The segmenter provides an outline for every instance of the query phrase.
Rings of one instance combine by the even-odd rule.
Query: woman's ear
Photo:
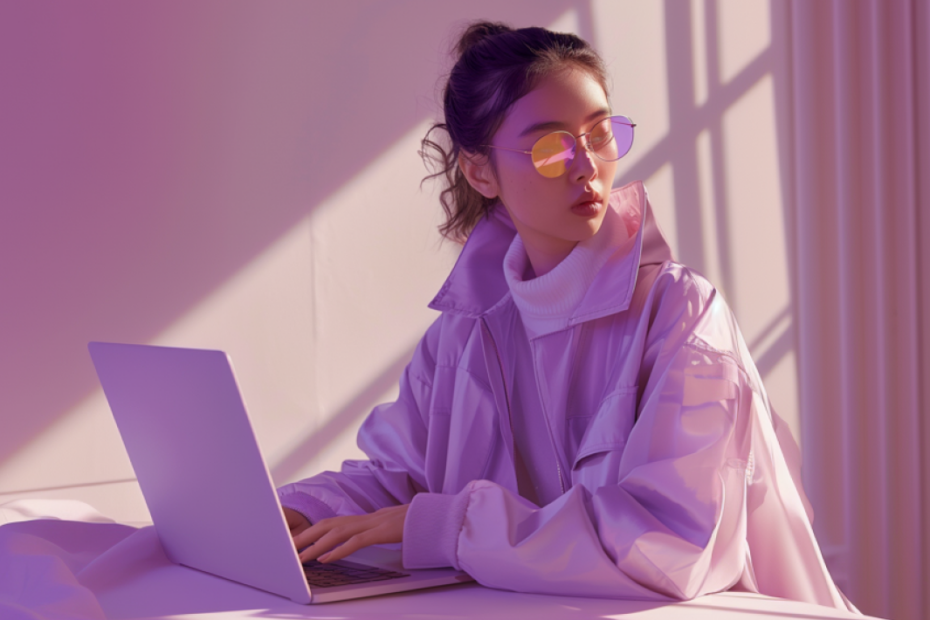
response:
[[[499,185],[491,167],[489,157],[477,154],[467,153],[463,151],[458,155],[458,164],[468,182],[474,189],[487,198],[492,199],[498,197],[500,193],[499,189]]]

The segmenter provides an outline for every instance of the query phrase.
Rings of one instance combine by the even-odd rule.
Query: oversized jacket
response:
[[[519,591],[599,597],[676,600],[734,588],[853,610],[830,578],[812,531],[810,509],[800,483],[798,449],[784,423],[775,415],[737,324],[723,297],[698,273],[674,261],[656,225],[642,182],[612,190],[609,205],[630,233],[600,269],[571,318],[531,341],[548,352],[518,362],[532,363],[548,390],[550,411],[552,464],[564,492],[542,508],[518,495],[511,404],[516,351],[513,342],[520,315],[502,271],[502,261],[517,231],[501,206],[474,228],[453,270],[430,306],[442,312],[418,345],[402,377],[398,401],[375,407],[360,429],[358,443],[370,460],[345,462],[340,472],[328,472],[279,488],[282,505],[298,510],[313,522],[329,516],[366,513],[386,506],[410,503],[404,527],[403,554],[407,568],[454,566],[487,586]]]

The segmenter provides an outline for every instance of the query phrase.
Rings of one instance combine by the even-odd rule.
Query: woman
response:
[[[296,544],[303,560],[333,561],[367,545],[402,541],[405,566],[412,568],[456,566],[487,586],[523,591],[601,597],[676,600],[734,588],[854,610],[830,579],[813,534],[796,466],[798,449],[773,410],[727,303],[702,276],[675,261],[656,226],[641,182],[611,190],[618,160],[632,145],[633,122],[609,109],[604,64],[588,44],[572,35],[479,22],[464,31],[444,95],[445,123],[432,128],[449,132],[451,149],[425,138],[449,183],[441,197],[447,216],[442,234],[467,241],[454,269],[430,306],[442,313],[425,334],[402,378],[398,401],[375,408],[360,430],[358,443],[369,457],[278,490]]]

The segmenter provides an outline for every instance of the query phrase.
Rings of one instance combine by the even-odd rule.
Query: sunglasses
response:
[[[606,118],[599,122],[589,131],[576,136],[566,131],[556,131],[543,136],[535,142],[531,150],[522,150],[490,145],[483,146],[530,155],[537,172],[545,178],[557,178],[564,174],[570,166],[575,156],[578,140],[585,137],[584,148],[602,160],[611,162],[618,160],[628,153],[632,145],[635,125],[629,117],[617,115]]]

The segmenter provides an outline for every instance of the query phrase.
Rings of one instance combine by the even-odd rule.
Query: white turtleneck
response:
[[[524,274],[528,272],[529,260],[520,235],[516,235],[503,261],[504,274],[525,330],[516,327],[513,332],[516,357],[511,402],[516,453],[516,469],[520,494],[541,506],[555,500],[563,491],[559,478],[555,443],[565,437],[567,384],[565,377],[570,376],[579,325],[569,331],[570,320],[581,303],[597,273],[628,236],[619,214],[608,206],[602,226],[593,237],[577,244],[570,254],[552,270],[540,277],[524,280]],[[537,368],[553,368],[552,359],[564,360],[557,372],[566,375],[552,382],[537,374]],[[550,364],[537,363],[542,358],[549,358]]]
[[[620,215],[609,206],[600,228],[594,236],[577,244],[570,254],[548,273],[529,280],[523,280],[529,261],[522,239],[517,233],[504,258],[503,265],[504,275],[531,339],[540,334],[567,328],[571,318],[584,297],[598,272],[617,247],[629,237]]]

